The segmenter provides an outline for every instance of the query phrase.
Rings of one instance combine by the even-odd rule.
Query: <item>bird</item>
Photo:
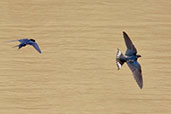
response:
[[[130,70],[131,70],[135,80],[136,80],[137,83],[140,89],[144,88],[143,87],[143,82],[142,73],[141,66],[138,62],[137,59],[141,57],[142,56],[137,54],[137,50],[129,37],[127,33],[123,31],[123,36],[127,49],[124,57],[124,55],[123,55],[121,51],[117,48],[116,60],[116,64],[118,68],[118,70],[120,70],[123,64],[126,63],[127,63],[128,66]]]
[[[13,47],[18,47],[18,50],[21,49],[21,48],[26,46],[27,45],[31,45],[41,54],[42,53],[38,45],[34,39],[29,39],[26,38],[17,40],[12,40],[9,42],[18,41],[20,42],[20,44]]]

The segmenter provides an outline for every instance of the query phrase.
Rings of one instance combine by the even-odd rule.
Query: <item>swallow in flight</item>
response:
[[[119,70],[125,62],[126,62],[130,70],[131,70],[135,80],[136,80],[137,83],[140,88],[142,89],[143,85],[142,72],[141,67],[137,60],[140,56],[141,58],[141,55],[137,55],[137,50],[127,34],[124,31],[123,34],[124,39],[127,49],[125,55],[125,57],[119,49],[118,50],[116,56],[116,62],[118,69]]]
[[[13,47],[18,47],[18,49],[19,49],[26,46],[27,45],[32,45],[40,54],[41,52],[41,51],[38,45],[34,39],[20,39],[18,40],[11,40],[14,41],[19,41],[20,43],[20,44]]]

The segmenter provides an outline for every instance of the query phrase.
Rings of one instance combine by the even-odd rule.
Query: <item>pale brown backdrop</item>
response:
[[[0,114],[170,114],[171,112],[171,6],[171,0],[79,0],[6,0],[0,2]],[[126,31],[130,36],[142,57],[139,61],[142,66],[144,82],[144,88],[140,90],[126,64],[119,72],[115,64],[115,55],[118,47],[125,53],[126,48],[123,40],[122,31]],[[34,38],[38,43],[43,53],[39,54],[33,47],[29,46],[17,51],[17,48],[11,48],[20,42],[15,42],[7,43],[8,40],[14,40],[20,38]]]

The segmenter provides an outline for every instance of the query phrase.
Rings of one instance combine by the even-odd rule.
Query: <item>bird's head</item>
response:
[[[34,42],[36,41],[33,39],[29,39]]]
[[[137,58],[141,57],[141,55],[136,55]]]

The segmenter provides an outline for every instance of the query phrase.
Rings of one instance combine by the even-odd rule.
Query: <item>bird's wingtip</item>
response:
[[[126,33],[127,32],[123,31],[123,34],[126,35]]]
[[[138,84],[140,89],[142,89],[143,88],[143,84]]]

